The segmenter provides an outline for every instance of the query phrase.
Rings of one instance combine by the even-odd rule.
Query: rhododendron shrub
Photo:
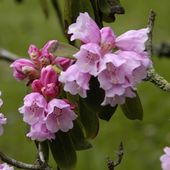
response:
[[[142,80],[146,78],[147,70],[153,65],[145,48],[145,44],[148,39],[148,28],[136,30],[131,30],[119,36],[109,27],[104,27],[100,29],[93,19],[92,19],[87,12],[80,14],[77,18],[76,22],[70,25],[68,29],[68,33],[71,41],[78,40],[81,44],[79,48],[74,47],[66,44],[64,45],[56,40],[51,40],[46,43],[42,49],[38,49],[35,45],[30,45],[28,52],[30,59],[25,59],[21,58],[14,61],[11,65],[13,71],[13,75],[16,80],[21,81],[26,80],[27,86],[31,86],[29,93],[23,98],[23,106],[19,107],[19,111],[23,116],[23,121],[29,125],[29,131],[26,136],[38,142],[46,142],[46,146],[51,148],[52,154],[60,169],[73,167],[76,161],[76,154],[75,150],[81,150],[90,148],[92,146],[87,139],[93,138],[97,135],[99,128],[99,118],[106,120],[110,119],[119,104],[126,116],[131,119],[142,119],[142,108],[139,97],[136,91],[138,85]],[[4,120],[2,115],[2,125]],[[66,156],[64,152],[68,153]]]

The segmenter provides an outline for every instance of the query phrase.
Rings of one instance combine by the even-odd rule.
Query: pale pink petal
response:
[[[38,122],[38,121],[42,121],[44,119],[45,115],[45,111],[47,104],[45,98],[40,94],[36,92],[28,94],[24,98],[24,104],[23,106],[19,108],[19,112],[23,114],[23,120],[30,125],[32,125]]]
[[[130,51],[143,52],[145,49],[145,42],[147,41],[148,37],[148,28],[143,28],[145,29],[136,30],[132,30],[128,31],[116,38],[116,47],[117,47],[122,50]]]
[[[79,70],[84,73],[88,73],[95,76],[98,74],[98,68],[99,70],[98,66],[101,58],[100,50],[101,50],[99,46],[97,44],[91,43],[87,43],[89,44],[82,45],[79,52],[74,55],[77,59],[76,64]]]
[[[106,53],[111,52],[114,47],[115,47],[115,43],[116,37],[114,33],[110,27],[105,27],[100,30],[101,34],[101,45],[100,43],[102,51],[104,53]]]
[[[66,132],[70,129],[73,128],[73,120],[75,120],[77,116],[71,109],[71,105],[70,105],[63,100],[59,99],[52,99],[48,104],[48,108],[47,110],[48,114],[46,118],[46,124],[47,128],[50,132],[55,133],[60,130],[64,132]]]
[[[100,42],[100,31],[97,25],[93,19],[91,18],[90,17],[87,12],[83,13],[80,13],[76,21],[77,22],[70,25],[68,30],[68,34],[72,34],[71,38],[71,42],[72,41],[76,39],[78,39],[80,40],[84,43],[95,43],[99,44]]]
[[[42,122],[39,122],[35,124],[31,126],[31,128],[29,134],[28,132],[26,136],[31,138],[33,140],[39,141],[43,141],[49,139],[47,140],[55,139],[55,134],[51,132],[47,129],[46,124]]]

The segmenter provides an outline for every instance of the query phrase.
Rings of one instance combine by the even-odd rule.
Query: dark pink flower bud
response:
[[[60,86],[58,80],[58,76],[56,72],[54,70],[51,65],[48,66],[43,68],[41,71],[40,79],[34,80],[32,84],[32,88],[34,92],[38,92],[42,94],[49,99],[49,98],[53,98],[57,96],[59,92]]]
[[[71,67],[71,65],[73,62],[74,61],[68,58],[62,57],[57,57],[55,60],[55,64],[58,65],[64,72],[70,65]]]
[[[13,71],[13,75],[15,79],[16,78],[18,80],[22,80],[28,77],[30,74],[30,72],[32,76],[33,76],[32,74],[37,74],[37,72],[34,67],[34,64],[32,63],[33,62],[27,59],[19,59],[15,61],[9,66],[12,67]],[[37,75],[35,75],[36,78]]]

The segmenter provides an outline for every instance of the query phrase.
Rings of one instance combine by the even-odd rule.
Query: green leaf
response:
[[[79,112],[81,121],[85,129],[86,133],[86,137],[88,138],[92,138],[96,137],[97,134],[99,129],[99,121],[97,115],[97,113],[92,110],[91,109],[85,102],[83,98],[82,100],[80,97],[79,104]]]
[[[109,105],[102,107],[101,108],[98,114],[99,118],[103,120],[109,121],[115,112],[117,108],[117,104],[115,107],[112,107]]]
[[[125,13],[124,9],[121,5],[119,0],[98,0],[99,8],[102,14],[103,18],[104,21],[109,22],[113,22],[115,19],[115,14],[123,14]]]
[[[56,133],[56,137],[55,140],[50,141],[50,146],[53,157],[56,162],[58,166],[61,170],[69,170],[74,169],[76,162],[77,159],[75,149],[72,142],[70,137],[68,133],[65,133],[60,131]]]
[[[104,95],[104,90],[99,87],[99,83],[97,79],[95,78],[91,78],[90,83],[90,89],[87,93],[87,96],[84,100],[84,101],[86,104],[92,111],[97,113],[99,117],[100,118],[104,120],[109,121],[112,116],[116,110],[117,107],[112,107],[108,105],[106,106],[101,106],[102,101],[103,102],[105,94]]]
[[[75,47],[69,44],[61,42],[60,41],[57,45],[57,47],[53,53],[53,55],[57,57],[60,56],[72,59],[76,59],[73,57],[73,53],[74,54],[78,52],[80,50]]]
[[[122,110],[125,115],[128,119],[134,120],[137,119],[142,120],[143,118],[143,110],[142,105],[140,101],[140,99],[136,91],[136,97],[132,98],[126,98],[126,100],[125,104],[121,105]]]
[[[75,120],[74,122],[74,126],[73,127],[69,132],[71,138],[73,142],[74,146],[76,150],[85,150],[91,148],[92,146],[85,138],[83,131],[82,126],[79,120]]]
[[[97,113],[101,110],[101,104],[104,98],[104,91],[99,87],[99,83],[97,79],[92,77],[90,81],[90,89],[91,90],[87,91],[87,97],[83,100],[86,102],[87,106],[91,108],[91,110],[92,110]]]

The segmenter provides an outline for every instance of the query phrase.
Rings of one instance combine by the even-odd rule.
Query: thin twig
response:
[[[148,22],[148,30],[149,28],[148,35],[148,40],[146,46],[147,51],[150,57],[152,56],[152,37],[154,25],[156,14],[153,10],[151,10],[149,15]]]
[[[147,78],[145,80],[152,82],[152,83],[161,89],[165,91],[170,92],[170,83],[165,79],[157,73],[156,72],[153,66],[151,67],[150,68],[147,73]],[[148,24],[148,30],[149,28],[148,36],[148,40],[146,44],[146,48],[149,56],[151,57],[152,55],[152,37],[154,25],[156,15],[154,11],[151,10],[149,17]]]
[[[123,148],[123,143],[121,142],[119,146],[118,151],[116,153],[116,160],[114,161],[109,158],[108,158],[107,162],[108,160],[107,165],[109,170],[114,170],[114,168],[120,164],[123,158],[123,153],[124,155]]]
[[[2,48],[0,48],[0,60],[4,60],[8,62],[13,62],[17,59],[22,57],[16,55],[16,54],[10,52]]]
[[[24,163],[20,161],[18,161],[8,156],[1,152],[0,153],[0,158],[2,161],[7,163],[18,168],[32,170],[42,170],[45,168],[39,165],[36,165]]]

